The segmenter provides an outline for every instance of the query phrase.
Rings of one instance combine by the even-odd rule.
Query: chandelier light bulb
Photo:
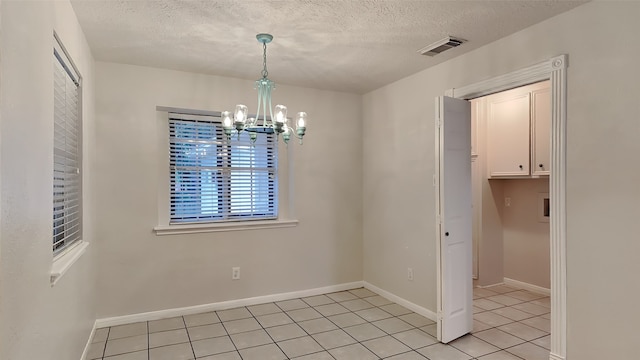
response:
[[[275,122],[283,124],[287,122],[287,117],[286,119],[287,113],[287,107],[283,105],[276,105],[275,110]]]
[[[307,116],[306,112],[299,112],[297,115],[297,120],[296,122],[297,128],[306,128]]]
[[[244,124],[247,118],[248,109],[247,106],[241,104],[237,104],[239,105],[236,105],[236,109],[234,115],[234,121],[236,124],[239,123]]]
[[[230,128],[232,125],[231,113],[229,111],[225,111],[221,113],[223,128]]]

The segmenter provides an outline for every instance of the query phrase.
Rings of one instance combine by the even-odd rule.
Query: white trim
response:
[[[478,285],[474,287],[481,288],[489,288],[495,286],[504,285],[504,284],[502,281],[501,283],[497,283],[486,285]]]
[[[566,141],[567,107],[567,76],[568,56],[564,54],[520,70],[464,87],[449,90],[445,92],[458,98],[470,99],[544,80],[550,79],[552,92],[551,147],[550,202],[551,211],[550,226],[551,260],[551,340],[550,359],[564,359],[566,355],[567,329],[566,299],[567,295],[566,280],[567,267],[566,258]]]
[[[72,245],[72,247],[66,250],[62,254],[58,254],[53,260],[50,275],[50,280],[51,286],[54,286],[60,279],[71,267],[85,252],[87,247],[89,246],[89,243],[81,240]]]
[[[187,234],[213,232],[240,231],[243,230],[251,230],[296,227],[300,221],[296,220],[264,220],[262,221],[247,221],[212,223],[169,225],[159,225],[154,228],[156,235],[168,235]]]
[[[369,290],[374,292],[385,298],[398,304],[406,308],[435,322],[437,319],[436,313],[423,307],[402,298],[378,287],[369,283],[364,280],[364,287]]]
[[[127,315],[101,319],[97,319],[95,327],[98,328],[127,324],[136,322],[156,320],[173,317],[234,308],[287,300],[300,298],[359,288],[363,287],[363,281],[353,282],[305,290],[241,299],[191,306]]]
[[[438,341],[442,341],[442,316],[441,318],[443,304],[442,299],[442,293],[443,275],[441,267],[442,265],[441,251],[442,253],[441,242],[441,227],[442,223],[441,212],[441,169],[441,159],[440,155],[443,151],[442,147],[443,135],[441,131],[441,97],[435,98],[435,129],[436,139],[435,144],[434,179],[436,224],[435,228],[436,250],[437,299],[436,304],[437,306],[435,320],[437,324],[436,329],[436,337]],[[453,90],[451,90],[451,96],[453,96]]]
[[[508,278],[504,278],[504,283],[505,285],[525,290],[539,294],[549,296],[551,292],[550,289],[524,282]]]
[[[553,360],[565,360],[566,358],[562,356],[557,355],[553,353],[550,353],[550,358],[548,359]]]
[[[86,358],[89,350],[92,344],[92,341],[95,334],[96,329],[97,329],[96,323],[95,321],[89,337],[85,346],[82,354],[80,360],[89,360]]]
[[[555,62],[560,61],[560,65],[566,64],[567,55],[561,55],[557,57],[550,59],[520,70],[507,74],[489,79],[463,87],[451,89],[445,92],[453,97],[464,99],[468,100],[530,84],[550,79],[552,73],[557,66]]]

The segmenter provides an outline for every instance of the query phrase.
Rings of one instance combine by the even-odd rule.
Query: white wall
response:
[[[291,111],[304,110],[309,113],[310,122],[303,147],[292,141],[293,175],[295,186],[292,200],[299,225],[293,228],[210,233],[184,235],[156,236],[152,230],[158,223],[158,192],[168,192],[169,188],[159,188],[157,177],[160,169],[168,169],[168,157],[162,158],[160,135],[167,123],[157,118],[156,105],[215,111],[232,110],[236,103],[246,103],[255,112],[256,94],[251,81],[142,67],[98,62],[96,66],[97,132],[95,173],[96,177],[97,229],[100,258],[99,282],[100,286],[99,318],[237,299],[320,287],[362,280],[362,180],[361,99],[359,95],[316,90],[279,85],[273,96],[276,103],[285,103]],[[241,266],[241,280],[231,281],[232,266]],[[288,161],[287,154],[280,152],[282,161]]]
[[[94,262],[94,246],[89,246],[88,250],[60,280],[53,288],[50,284],[50,271],[52,263],[53,85],[53,30],[57,32],[77,66],[84,80],[83,99],[83,113],[85,145],[93,141],[93,58],[71,7],[67,1],[46,2],[2,1],[0,5],[1,41],[0,96],[0,206],[2,213],[0,224],[0,343],[0,359],[12,360],[35,359],[66,360],[80,358],[95,319]],[[90,152],[84,155],[84,240],[92,242]]]
[[[640,144],[640,123],[637,119],[640,111],[640,67],[636,66],[640,55],[640,45],[638,41],[640,2],[592,2],[466,54],[365,95],[363,111],[365,121],[363,170],[364,280],[434,311],[436,307],[435,227],[434,191],[431,185],[434,171],[434,98],[449,88],[462,86],[519,69],[563,53],[569,54],[568,84],[567,215],[568,359],[630,359],[636,357],[636,326],[640,318],[636,305],[640,290],[636,276],[640,271],[639,254],[640,212],[640,168],[636,167]],[[406,281],[406,266],[414,267],[415,281]]]
[[[504,277],[548,289],[550,288],[550,231],[549,222],[540,222],[538,214],[539,193],[549,193],[549,178],[537,179],[497,180],[503,183],[504,197],[511,198],[511,206],[503,208],[504,271]]]

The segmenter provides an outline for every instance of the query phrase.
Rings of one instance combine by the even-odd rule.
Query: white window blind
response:
[[[171,192],[170,197],[170,223],[185,223],[264,219],[274,219],[278,216],[277,195],[277,143],[274,134],[259,134],[255,144],[250,142],[248,134],[241,134],[240,141],[235,134],[228,142],[219,116],[204,116],[169,113],[170,161]]]
[[[79,85],[79,78],[61,47],[57,42],[54,48],[54,102],[53,195],[53,253],[57,254],[81,238],[82,233],[81,160],[81,131]]]

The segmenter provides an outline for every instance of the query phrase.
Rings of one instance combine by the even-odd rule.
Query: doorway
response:
[[[467,100],[537,82],[551,80],[551,161],[549,183],[549,194],[551,265],[551,334],[550,359],[555,360],[565,359],[566,355],[566,205],[565,197],[566,189],[566,80],[567,55],[562,55],[529,67],[498,77],[463,87],[448,90],[445,95],[454,98]],[[439,285],[438,292],[438,304],[445,304],[452,301]],[[438,260],[438,276],[439,284],[450,275],[443,273],[446,269],[441,268],[440,260]],[[437,238],[438,249],[442,250],[443,235],[438,227]],[[448,320],[439,316],[438,327]],[[437,162],[441,162],[441,154],[436,152]],[[446,203],[447,199],[441,199],[436,206],[440,207],[440,202]],[[437,312],[441,314],[442,309],[440,305]],[[436,221],[440,221],[439,211]],[[435,192],[439,193],[441,189],[437,188]],[[438,258],[442,258],[442,251]]]
[[[485,287],[503,283],[517,288],[550,295],[550,238],[549,217],[544,215],[544,201],[549,199],[550,135],[551,101],[550,80],[540,82],[477,98],[471,100],[471,125],[473,216],[473,259],[474,287]]]

